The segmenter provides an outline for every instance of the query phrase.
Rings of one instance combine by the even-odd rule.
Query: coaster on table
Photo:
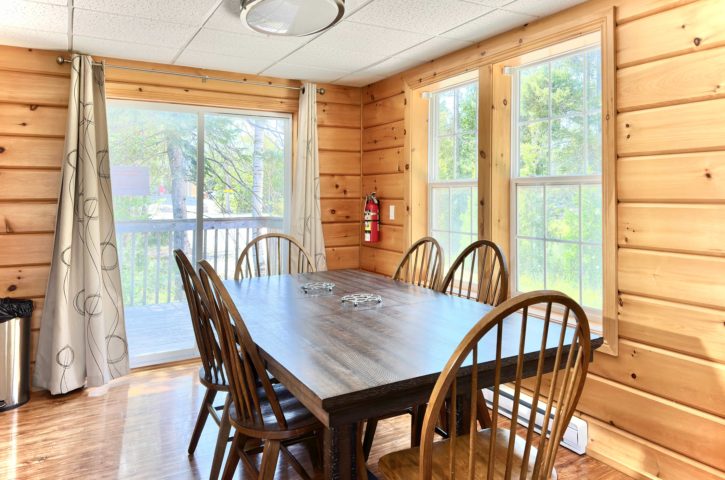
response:
[[[354,293],[352,294],[346,295],[341,298],[341,302],[344,304],[349,304],[355,307],[362,305],[374,305],[382,303],[382,298],[380,295],[368,293]]]
[[[309,282],[300,286],[300,289],[306,294],[317,294],[332,293],[335,284],[328,282]]]

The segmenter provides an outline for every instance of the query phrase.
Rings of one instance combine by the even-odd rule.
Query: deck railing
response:
[[[173,257],[173,249],[182,248],[190,259],[207,259],[223,279],[233,278],[236,262],[245,245],[255,236],[282,230],[284,220],[280,217],[236,217],[232,218],[209,218],[203,220],[201,252],[197,252],[197,228],[196,219],[166,220],[124,221],[115,222],[125,306],[146,305],[184,301],[177,268]]]

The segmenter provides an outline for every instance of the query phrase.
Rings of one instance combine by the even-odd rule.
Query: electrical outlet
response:
[[[395,205],[390,205],[389,208],[389,216],[390,220],[394,220],[395,218]]]

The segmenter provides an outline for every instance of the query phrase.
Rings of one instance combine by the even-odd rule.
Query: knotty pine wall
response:
[[[60,66],[55,62],[56,55],[68,53],[0,46],[0,296],[32,298],[36,304],[32,322],[32,360],[36,345],[52,251],[69,90],[69,65]],[[325,241],[330,269],[357,268],[359,264],[360,175],[361,88],[321,84],[327,93],[318,97],[321,185]],[[106,89],[108,98],[164,102],[295,113],[298,108],[298,92],[293,90],[215,82],[175,76],[153,74],[108,68],[106,72]],[[297,85],[294,81],[114,59],[107,59],[112,63],[241,79],[245,78]]]
[[[477,58],[516,42],[529,40],[528,33],[616,6],[617,84],[617,141],[619,332],[619,356],[596,353],[577,413],[589,421],[589,454],[637,478],[694,479],[725,479],[725,223],[725,28],[725,0],[595,0],[377,83],[363,90],[363,185],[373,185],[382,178],[403,181],[409,154],[396,155],[393,146],[405,144],[398,137],[405,120],[400,109],[388,109],[387,105],[417,83],[475,64]],[[387,249],[362,247],[361,267],[389,274],[395,256],[408,244],[399,239]],[[395,201],[405,188],[397,187]],[[401,199],[409,207],[408,195]]]

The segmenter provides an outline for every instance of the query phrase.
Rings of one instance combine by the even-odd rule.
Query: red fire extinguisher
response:
[[[370,243],[375,243],[380,241],[380,211],[379,202],[374,191],[372,193],[366,196],[364,211],[364,241]]]

